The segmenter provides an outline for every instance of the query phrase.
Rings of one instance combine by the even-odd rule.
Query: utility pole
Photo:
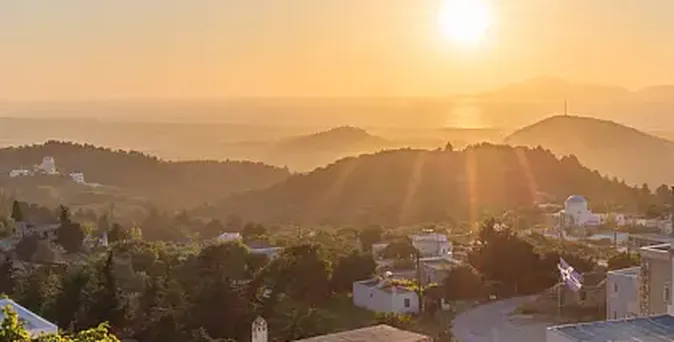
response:
[[[419,313],[422,313],[423,309],[423,288],[421,278],[420,257],[420,253],[418,250],[415,252],[416,266],[417,284],[418,288],[418,305]]]
[[[564,116],[568,116],[568,102],[565,98],[564,105]]]

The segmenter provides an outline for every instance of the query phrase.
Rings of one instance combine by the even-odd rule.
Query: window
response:
[[[581,291],[580,294],[580,299],[581,301],[585,301],[587,297],[587,293],[585,291]]]
[[[409,298],[405,298],[404,301],[404,306],[405,308],[409,308],[410,306],[410,300]]]
[[[614,293],[617,293],[618,291],[618,284],[616,283],[614,283]]]
[[[665,302],[666,303],[670,303],[670,288],[669,284],[665,284],[663,294],[663,298]]]

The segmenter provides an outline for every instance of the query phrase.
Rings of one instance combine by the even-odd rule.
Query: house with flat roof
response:
[[[377,325],[375,326],[367,327],[353,330],[330,334],[305,339],[295,340],[302,342],[388,342],[433,342],[432,338],[428,336],[399,329],[386,325]]]
[[[547,328],[546,333],[546,342],[628,342],[632,341],[655,342],[674,341],[674,316],[662,315],[660,316],[644,317],[618,320],[614,320],[575,324],[556,326]]]
[[[639,292],[641,267],[636,267],[621,269],[608,272],[607,276],[606,297],[606,311],[607,319],[623,319],[636,317],[640,316],[639,298],[638,294]]]
[[[403,281],[386,277],[382,277],[361,281],[353,282],[353,301],[354,305],[374,312],[403,314],[408,313],[416,313],[419,309],[419,297],[415,291]]]
[[[4,308],[6,306],[10,306],[18,315],[20,320],[23,322],[26,329],[32,337],[37,337],[42,334],[51,334],[58,333],[58,327],[54,324],[48,321],[27,309],[10,299],[0,299],[0,308]],[[0,310],[0,323],[5,317]]]

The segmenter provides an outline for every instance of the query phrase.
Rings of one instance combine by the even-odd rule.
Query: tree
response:
[[[74,253],[80,251],[85,237],[85,233],[81,225],[78,223],[71,221],[69,209],[64,206],[60,206],[59,225],[56,231],[56,242],[64,248],[69,253]]]
[[[631,253],[627,252],[617,254],[610,258],[607,262],[609,270],[614,270],[632,267],[639,266],[641,262],[639,254]]]
[[[241,233],[243,238],[247,240],[253,238],[261,236],[266,234],[267,230],[265,226],[261,224],[250,223],[246,223]]]
[[[214,219],[209,222],[205,225],[203,227],[199,232],[202,238],[208,239],[212,239],[217,237],[222,234],[225,228],[221,221]]]
[[[481,277],[473,267],[469,265],[462,265],[452,269],[444,280],[442,286],[445,299],[450,300],[469,300],[478,299],[484,296],[485,292],[484,286]]]
[[[444,148],[444,151],[447,152],[452,152],[454,149],[452,144],[450,143],[452,142],[447,142]]]
[[[125,318],[126,306],[117,285],[117,280],[114,273],[114,259],[113,252],[109,252],[105,261],[98,271],[97,279],[98,283],[93,295],[93,302],[86,318],[93,319],[93,322],[109,322],[113,327],[117,327],[123,324]]]
[[[15,275],[13,261],[11,258],[7,258],[0,266],[0,292],[8,295],[14,293],[15,281],[14,277]]]
[[[377,242],[381,241],[382,236],[384,231],[380,226],[371,226],[364,229],[359,233],[358,237],[360,241],[362,250],[368,252],[372,250],[372,245]]]
[[[369,253],[360,253],[355,251],[347,255],[339,258],[335,266],[331,281],[333,291],[343,293],[347,293],[351,291],[354,282],[370,278],[374,273],[376,265],[371,254]]]
[[[418,251],[413,245],[409,238],[403,238],[389,244],[382,252],[382,255],[386,258],[391,258],[400,260],[413,258],[418,252]]]
[[[108,236],[108,242],[113,243],[119,241],[124,241],[133,239],[133,234],[131,229],[124,227],[117,223],[114,223],[109,231]]]
[[[268,282],[282,293],[284,293],[294,299],[307,303],[315,304],[323,302],[330,297],[330,264],[324,257],[319,246],[311,244],[304,244],[286,248],[279,258],[273,261],[270,266],[270,270],[266,273]]]
[[[15,250],[17,256],[19,260],[26,261],[30,261],[33,257],[37,250],[40,241],[40,237],[36,234],[32,234],[23,237],[16,245]]]
[[[23,222],[25,218],[24,215],[23,211],[19,202],[15,200],[16,201],[13,201],[11,217],[16,222]]]

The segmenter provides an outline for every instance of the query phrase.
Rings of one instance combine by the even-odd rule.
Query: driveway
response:
[[[519,297],[490,303],[479,306],[462,313],[457,316],[453,322],[453,326],[452,330],[455,338],[460,342],[544,342],[546,328],[555,324],[536,321],[524,316],[511,316],[510,314],[523,303],[534,297]]]

